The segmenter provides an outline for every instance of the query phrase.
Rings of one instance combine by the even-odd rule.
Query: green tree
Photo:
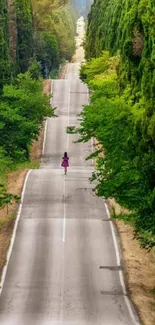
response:
[[[10,64],[9,45],[9,29],[7,1],[5,0],[0,0],[0,93],[1,93],[3,86],[4,83],[8,82],[8,81],[10,78],[11,73]]]
[[[35,41],[34,45],[35,51],[35,56],[38,62],[40,62],[41,66],[41,70],[43,77],[48,78],[49,75],[51,70],[57,68],[58,68],[60,61],[58,46],[58,44],[55,36],[54,36],[49,32],[41,32],[35,34]]]
[[[81,136],[79,141],[88,141],[91,137],[95,137],[98,141],[101,149],[93,154],[97,157],[97,171],[93,176],[97,181],[96,192],[99,196],[110,197],[114,197],[119,204],[133,212],[127,218],[134,223],[136,231],[140,234],[143,244],[151,246],[155,244],[155,168],[154,122],[154,115],[148,116],[148,109],[149,105],[144,98],[139,102],[133,103],[133,99],[130,95],[130,91],[127,87],[122,93],[119,86],[119,71],[118,67],[121,62],[120,56],[112,57],[106,51],[102,57],[90,61],[82,67],[81,76],[84,82],[87,82],[89,87],[93,92],[89,106],[85,106],[81,114],[81,126],[79,132]]]
[[[36,3],[36,1],[33,1],[33,8],[35,32],[34,31],[35,47],[35,55],[37,59],[41,62],[42,66],[43,75],[49,74],[50,70],[57,68],[60,62],[64,59],[70,60],[74,54],[75,48],[75,43],[74,39],[75,33],[75,15],[73,12],[72,6],[65,1],[57,1],[43,0]]]
[[[33,19],[32,4],[31,0],[15,0],[16,15],[17,33],[17,58],[19,65],[19,72],[23,73],[27,71],[29,64],[29,60],[32,58],[33,54]]]
[[[16,81],[15,85],[8,85],[4,87],[4,92],[0,106],[0,129],[1,145],[4,149],[7,154],[15,160],[22,159],[29,159],[29,149],[31,144],[33,140],[37,138],[42,123],[47,116],[52,116],[54,113],[53,109],[51,108],[50,101],[48,96],[42,94],[42,81],[38,80],[32,79],[30,73],[23,74],[19,75]]]

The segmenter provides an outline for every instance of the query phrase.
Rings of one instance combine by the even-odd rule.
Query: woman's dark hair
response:
[[[65,152],[64,155],[64,157],[67,157],[67,152]]]

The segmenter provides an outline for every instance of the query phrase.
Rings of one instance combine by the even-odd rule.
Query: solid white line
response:
[[[69,88],[68,103],[68,126],[70,126],[70,97],[71,99],[70,90],[70,82],[69,84]],[[69,134],[67,134],[67,151],[68,153],[69,145]]]
[[[117,264],[119,267],[121,263],[120,262],[120,257],[118,247],[116,238],[114,228],[113,223],[114,222],[110,221],[110,225],[113,239],[115,251],[116,253],[116,258]],[[110,219],[111,215],[110,217],[110,213],[106,202],[104,202],[107,214],[109,219]]]
[[[12,236],[11,239],[10,245],[7,254],[6,263],[3,269],[0,285],[0,294],[1,296],[2,292],[5,280],[6,275],[9,262],[13,248],[14,243],[16,235],[18,224],[20,219],[24,196],[27,182],[29,176],[32,170],[29,170],[27,173],[24,184],[22,192],[21,201],[18,211],[17,217],[15,223]]]
[[[63,192],[64,206],[64,211],[63,226],[63,232],[62,241],[65,242],[66,238],[66,186],[65,177],[64,179],[63,188]]]
[[[120,266],[121,265],[120,261],[120,257],[118,247],[116,238],[114,228],[113,223],[114,222],[110,221],[110,225],[113,239],[115,249],[116,255],[117,265]]]
[[[91,139],[91,151],[93,154],[94,150],[94,141],[92,137]],[[87,105],[89,105],[90,99],[89,94],[89,90],[87,86]],[[92,163],[92,166],[94,166],[94,161],[95,160],[91,159]]]
[[[42,150],[42,157],[44,155],[45,151],[45,147],[47,135],[47,129],[48,123],[48,119],[46,119],[45,126],[44,134],[44,138]],[[52,92],[53,86],[53,82],[51,79],[51,94]],[[50,103],[52,106],[52,97]]]
[[[122,270],[119,270],[119,274],[120,282],[122,289],[125,302],[129,312],[130,316],[132,320],[135,325],[141,325],[139,324],[141,323],[137,322],[136,317],[131,306],[131,304],[130,300],[127,296],[126,286],[125,285],[124,278]],[[110,221],[110,225],[113,239],[114,245],[116,256],[117,265],[120,266],[121,266],[119,249],[118,248],[117,240],[116,235],[114,230],[114,226],[112,221]],[[104,201],[106,212],[109,219],[111,218],[110,213],[106,202]]]
[[[68,80],[67,78],[67,74],[69,74],[69,63],[67,63],[67,66],[65,75],[65,79]]]
[[[62,241],[65,242],[66,240],[66,180],[64,176],[63,191],[64,205],[64,209],[63,224],[63,232]],[[68,127],[70,124],[70,85],[69,88],[68,103]],[[67,134],[67,147],[66,151],[68,152],[69,146],[69,134]],[[67,70],[68,72],[68,68],[67,66]]]
[[[137,321],[133,312],[129,298],[126,296],[124,296],[124,297],[127,307],[129,311],[130,316],[132,319],[134,324],[136,325],[140,325],[140,322]]]
[[[43,145],[42,152],[42,157],[44,155],[45,151],[45,146],[47,134],[47,128],[48,120],[46,120],[45,124],[44,137]]]
[[[61,255],[61,277],[60,284],[61,282],[60,297],[60,313],[59,320],[61,323],[62,325],[64,318],[64,282],[65,284],[64,277],[65,279],[64,275],[64,271],[65,259],[65,247],[64,243],[63,243]]]

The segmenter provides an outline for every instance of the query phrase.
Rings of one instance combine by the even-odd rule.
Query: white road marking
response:
[[[118,248],[117,241],[115,234],[113,223],[114,222],[110,221],[110,225],[113,239],[115,251],[116,253],[116,257],[117,265],[120,266],[121,264],[120,260],[120,256]],[[109,210],[106,202],[104,201],[105,206],[108,218],[110,219],[111,218]]]
[[[127,296],[126,286],[125,285],[124,278],[122,270],[119,270],[119,276],[122,289],[125,302],[129,312],[130,316],[132,320],[135,324],[136,325],[140,325],[139,321],[138,323],[135,316],[135,315],[131,306],[130,300]],[[120,266],[121,266],[121,262],[120,255],[118,247],[116,235],[114,230],[114,226],[112,221],[110,221],[110,225],[113,239],[114,245],[116,256],[117,265]],[[111,218],[109,210],[106,202],[104,200],[105,207],[107,214],[107,215],[109,219]]]
[[[45,126],[44,134],[44,138],[42,150],[42,157],[44,155],[45,151],[45,147],[46,143],[47,133],[48,119],[46,119]],[[51,79],[51,95],[52,93],[53,85],[53,81]],[[52,97],[50,101],[51,107],[52,105]]]
[[[29,170],[27,173],[24,184],[22,192],[21,201],[18,211],[17,217],[15,223],[12,235],[10,244],[7,255],[6,262],[6,263],[3,269],[0,285],[0,294],[1,296],[2,292],[6,276],[9,262],[12,252],[15,239],[18,225],[20,219],[22,208],[23,203],[23,199],[25,194],[26,185],[30,174],[32,170]]]
[[[42,154],[43,156],[45,152],[45,148],[47,133],[47,128],[48,120],[46,120],[45,124],[44,137],[43,146],[42,150]]]
[[[63,225],[63,232],[62,241],[65,242],[66,238],[66,180],[64,177],[63,190],[63,194],[64,206],[64,210]]]
[[[65,242],[66,240],[66,177],[64,177],[63,190],[64,207],[63,225],[63,232],[62,241]],[[69,82],[69,87],[68,102],[68,124],[67,126],[71,125],[70,124],[70,84]],[[68,154],[69,144],[69,134],[67,134],[67,152]],[[67,68],[67,74],[68,72],[69,64]]]
[[[62,323],[64,319],[64,270],[65,260],[64,262],[65,258],[65,240],[62,245],[63,245],[62,249],[61,258],[61,284],[60,295],[61,293],[60,300],[60,322]]]
[[[69,88],[68,103],[68,126],[70,126],[70,97],[71,99],[70,91],[70,81],[69,84]],[[69,145],[69,135],[67,132],[67,151],[68,153]]]
[[[94,140],[95,139],[91,138],[91,151],[93,154],[94,150]],[[87,105],[89,105],[90,98],[89,95],[89,90],[87,86],[87,103],[88,101]],[[95,160],[91,159],[92,163],[92,166],[94,166],[94,161]]]

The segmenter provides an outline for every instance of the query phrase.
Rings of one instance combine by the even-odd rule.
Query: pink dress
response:
[[[68,163],[69,157],[64,157],[62,158],[63,160],[61,166],[64,167],[69,167],[69,161]]]

